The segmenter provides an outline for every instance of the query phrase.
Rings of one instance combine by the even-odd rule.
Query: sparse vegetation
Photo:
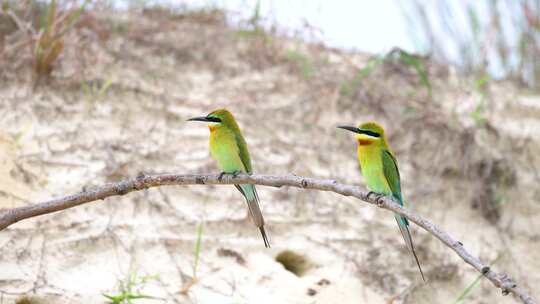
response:
[[[2,12],[1,19],[10,21],[17,26],[6,29],[4,35],[11,35],[17,37],[11,45],[2,47],[0,42],[0,62],[15,58],[18,60],[25,57],[22,52],[26,48],[30,49],[32,68],[36,76],[35,86],[39,83],[42,78],[48,78],[51,74],[66,46],[71,46],[75,43],[66,40],[67,34],[71,31],[83,12],[90,0],[85,0],[79,5],[74,2],[69,5],[66,3],[58,4],[56,0],[51,0],[47,2],[33,1],[21,1],[17,2],[3,1]],[[17,35],[12,34],[17,31]]]
[[[285,56],[288,61],[292,62],[299,73],[304,79],[308,79],[314,74],[315,70],[314,64],[310,58],[306,55],[297,50],[293,49],[286,49]]]
[[[138,276],[136,272],[134,272],[129,274],[127,278],[118,282],[118,288],[119,292],[115,294],[103,293],[102,295],[106,298],[113,304],[133,304],[136,300],[145,299],[155,299],[155,297],[141,293],[141,291],[149,281],[157,280],[160,277],[156,275],[146,276]]]
[[[196,232],[197,237],[194,250],[194,258],[193,273],[193,277],[195,281],[197,277],[197,271],[198,269],[201,252],[201,244],[203,232],[203,222],[200,222],[197,226],[197,234]]]
[[[408,68],[412,68],[415,72],[420,82],[426,89],[430,98],[432,95],[432,87],[427,70],[423,61],[424,59],[416,55],[411,54],[398,48],[396,48],[385,55],[375,55],[369,58],[364,67],[360,69],[353,79],[342,83],[340,91],[342,95],[350,97],[363,79],[368,76],[379,66],[383,64],[403,65]]]
[[[40,17],[40,23],[39,30],[35,39],[34,53],[34,69],[37,74],[41,76],[48,76],[52,72],[53,66],[63,50],[65,45],[64,41],[66,33],[70,30],[75,22],[79,17],[87,4],[87,0],[79,7],[64,11],[59,10],[56,0],[51,0]]]
[[[103,97],[106,93],[112,84],[112,77],[109,77],[102,81],[100,80],[88,81],[90,82],[84,82],[81,84],[81,88],[85,95],[88,100],[92,102],[97,100]]]
[[[384,61],[384,56],[375,55],[375,56],[370,57],[365,65],[355,76],[352,80],[344,82],[341,85],[340,91],[342,95],[350,97],[353,95],[354,91],[358,86],[364,77],[368,76],[374,69]]]
[[[430,97],[432,96],[432,88],[427,71],[424,65],[423,58],[417,55],[411,54],[403,50],[396,48],[386,55],[385,59],[387,60],[392,59],[396,60],[406,66],[410,67],[414,69],[417,75],[420,80],[421,85],[423,85],[427,90]]]
[[[247,21],[245,26],[241,26],[241,28],[236,31],[236,35],[241,38],[256,38],[263,39],[266,43],[270,43],[271,38],[267,34],[261,23],[262,22],[261,18],[260,7],[260,0],[257,1],[253,9],[252,15]]]
[[[455,5],[449,2],[432,3],[429,10],[432,15],[428,15],[426,3],[416,0],[410,5],[403,4],[402,8],[409,22],[410,30],[416,41],[418,51],[431,53],[434,58],[447,64],[453,64],[459,67],[464,73],[487,74],[494,74],[504,78],[513,79],[532,88],[538,89],[540,85],[540,67],[537,63],[540,57],[540,41],[537,36],[540,29],[540,8],[535,0],[513,1],[475,1]],[[462,17],[465,22],[454,22]]]
[[[457,304],[464,303],[466,298],[478,287],[480,282],[483,277],[482,273],[476,277],[476,278],[470,285],[466,287],[458,297],[454,303],[455,304]],[[495,265],[504,255],[503,254],[499,254],[494,260],[491,264],[491,265]]]
[[[480,97],[475,108],[470,115],[475,122],[476,126],[481,126],[485,124],[487,120],[484,114],[484,110],[485,106],[488,101],[488,84],[491,79],[489,75],[483,74],[474,81],[474,86],[475,90],[480,96]]]
[[[198,270],[201,253],[202,247],[203,226],[203,222],[201,222],[197,225],[197,229],[196,233],[197,237],[195,244],[194,251],[193,269],[192,276],[189,281],[184,284],[180,291],[181,294],[187,294],[192,286],[197,283],[198,279]]]

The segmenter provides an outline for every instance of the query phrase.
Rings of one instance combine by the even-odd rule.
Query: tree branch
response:
[[[491,268],[465,250],[462,243],[454,239],[447,233],[428,220],[407,209],[403,208],[390,197],[374,195],[356,186],[341,184],[334,180],[325,180],[301,177],[293,175],[286,176],[254,175],[239,174],[238,176],[224,175],[221,180],[217,174],[204,175],[200,174],[164,174],[162,175],[140,175],[134,179],[129,179],[116,183],[112,183],[90,189],[86,189],[76,194],[22,207],[0,211],[0,231],[13,224],[25,219],[66,209],[90,202],[104,199],[111,196],[124,195],[130,192],[167,185],[243,184],[253,184],[277,187],[285,186],[333,192],[346,196],[352,196],[379,207],[401,214],[433,235],[452,250],[467,263],[481,273],[498,288],[502,290],[503,295],[511,293],[520,298],[523,303],[534,304],[534,300],[506,274],[494,272]]]

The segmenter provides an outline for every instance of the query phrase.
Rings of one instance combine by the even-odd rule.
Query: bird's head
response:
[[[224,127],[229,127],[236,123],[232,114],[228,110],[224,109],[219,109],[209,113],[208,115],[199,117],[195,117],[187,120],[190,121],[201,121],[207,123],[210,131],[214,131],[219,128]]]
[[[374,143],[380,143],[384,144],[385,138],[384,129],[378,124],[374,122],[367,122],[359,125],[359,127],[345,126],[337,126],[339,128],[351,131],[357,134],[358,145],[370,145]]]

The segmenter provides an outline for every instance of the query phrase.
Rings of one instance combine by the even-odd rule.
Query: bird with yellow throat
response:
[[[252,167],[250,155],[247,146],[246,142],[238,125],[233,115],[227,109],[218,109],[205,116],[188,119],[188,121],[199,121],[207,123],[210,131],[210,149],[211,155],[217,162],[223,173],[231,174],[244,173],[252,174]],[[249,213],[254,223],[259,229],[263,239],[265,247],[269,248],[270,244],[264,226],[264,219],[259,204],[259,198],[254,184],[241,184],[235,186],[245,198],[248,206]]]
[[[383,127],[374,122],[369,122],[358,125],[360,127],[348,126],[339,126],[338,128],[344,129],[356,133],[358,145],[357,151],[362,173],[370,191],[385,195],[392,196],[399,204],[403,206],[403,199],[401,189],[400,176],[396,159],[388,144]],[[426,281],[416,253],[409,228],[409,224],[407,219],[399,214],[395,214],[395,218],[406,245],[412,254],[415,260],[423,280]]]

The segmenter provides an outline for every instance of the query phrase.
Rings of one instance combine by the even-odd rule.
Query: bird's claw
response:
[[[367,197],[368,200],[371,199],[371,195],[374,195],[375,197],[375,201],[376,205],[380,207],[384,204],[383,195],[382,195],[379,193],[371,191],[369,191],[366,197]]]
[[[221,172],[218,177],[218,181],[220,181],[221,182],[224,176],[228,174],[230,174],[235,178],[242,172],[238,170],[237,170],[233,172],[228,173],[230,172]]]

